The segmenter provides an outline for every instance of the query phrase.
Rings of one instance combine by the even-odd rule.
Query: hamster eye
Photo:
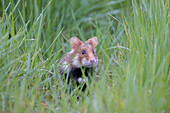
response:
[[[86,54],[85,49],[84,51],[83,49],[82,54]]]
[[[94,50],[92,50],[93,54],[95,53]]]

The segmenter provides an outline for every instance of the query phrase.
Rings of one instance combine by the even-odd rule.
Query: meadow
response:
[[[0,112],[5,113],[18,113],[33,112],[50,113],[52,112],[91,113],[170,113],[170,0],[92,0],[1,0],[0,3]],[[69,86],[62,78],[57,68],[58,62],[62,57],[66,53],[71,50],[69,40],[73,35],[84,41],[94,36],[98,36],[98,44],[96,48],[99,60],[99,67],[97,73],[88,86],[86,92],[82,92],[76,88],[71,93],[65,93]],[[79,100],[76,99],[79,95]]]

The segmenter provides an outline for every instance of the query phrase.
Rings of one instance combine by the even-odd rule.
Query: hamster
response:
[[[98,58],[96,53],[96,49],[95,49],[98,43],[97,37],[95,37],[91,38],[84,42],[83,42],[76,37],[72,37],[70,40],[71,51],[65,54],[65,55],[59,62],[58,70],[59,69],[61,75],[65,74],[65,76],[66,78],[68,74],[68,81],[73,80],[75,81],[77,85],[79,85],[83,83],[84,85],[82,89],[84,91],[86,88],[85,82],[88,81],[90,74],[93,75],[93,70],[97,71],[98,65]],[[84,70],[85,78],[83,78],[82,70]]]

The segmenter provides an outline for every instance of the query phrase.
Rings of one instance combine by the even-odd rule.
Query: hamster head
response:
[[[73,53],[72,63],[73,67],[78,67],[76,68],[83,66],[88,67],[92,67],[97,66],[98,62],[98,60],[95,48],[97,46],[98,40],[97,42],[97,37],[90,38],[90,39],[85,42],[83,42],[76,37],[72,37],[70,40],[70,43]]]

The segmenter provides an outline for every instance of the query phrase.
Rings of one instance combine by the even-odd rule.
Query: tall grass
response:
[[[135,0],[130,1],[116,0],[112,1],[106,0],[81,1],[75,0],[70,1],[62,0],[49,0],[45,1],[31,0],[10,0],[12,1],[1,0],[0,3],[0,86],[0,111],[3,112],[86,112],[123,112],[130,113],[134,112],[149,113],[166,113],[170,112],[170,40],[170,5],[168,0],[143,0],[139,1]],[[65,92],[70,86],[63,82],[58,70],[57,65],[58,61],[64,54],[70,50],[69,40],[73,36],[77,36],[83,41],[97,35],[99,43],[97,47],[97,52],[99,59],[99,69],[97,73],[99,80],[93,79],[88,88],[89,92],[83,93],[77,89],[73,90],[70,94]],[[77,96],[79,96],[79,100],[77,102]]]

